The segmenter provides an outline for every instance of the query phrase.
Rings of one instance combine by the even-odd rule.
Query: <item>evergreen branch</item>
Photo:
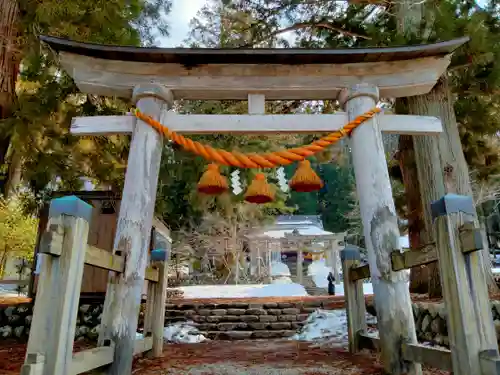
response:
[[[322,22],[318,23],[310,22],[300,22],[293,25],[280,29],[269,34],[256,40],[246,44],[239,48],[249,48],[254,46],[266,40],[287,32],[292,31],[309,28],[322,28],[342,33],[346,35],[363,39],[367,40],[371,40],[372,38],[368,36],[351,31],[342,29],[342,28],[334,26],[328,23]]]

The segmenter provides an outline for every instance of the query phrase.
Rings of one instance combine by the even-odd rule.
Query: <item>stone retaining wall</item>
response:
[[[287,337],[293,335],[303,325],[309,314],[318,308],[328,309],[328,304],[320,301],[305,301],[303,302],[280,302],[258,303],[242,303],[238,302],[215,304],[189,304],[183,303],[175,304],[167,304],[166,317],[166,322],[193,321],[199,330],[206,336],[212,339],[238,339]]]
[[[5,307],[0,307],[0,339],[12,339],[27,340],[31,326],[33,305],[31,304],[18,304],[20,305]],[[102,302],[96,302],[86,303],[84,302],[80,304],[77,319],[77,325],[75,333],[75,341],[83,339],[97,340],[98,334],[98,329],[100,322],[103,306]]]
[[[426,341],[440,346],[449,347],[449,340],[447,324],[447,314],[443,303],[433,303],[417,302],[413,304],[413,310],[416,326],[417,337],[419,341]],[[498,338],[500,329],[500,301],[491,301],[492,313]]]
[[[185,301],[167,305],[165,324],[182,321],[193,321],[200,331],[210,338],[215,339],[236,339],[285,337],[293,335],[310,313],[317,308],[332,309],[331,302],[325,302],[319,301],[254,303],[250,302],[210,303],[191,303]],[[32,304],[20,304],[15,306],[0,307],[0,339],[12,339],[27,340],[32,320]],[[79,309],[75,334],[75,341],[86,339],[96,341],[102,313],[103,303],[99,302],[81,302]],[[142,310],[139,320],[139,327],[142,327],[143,314]]]

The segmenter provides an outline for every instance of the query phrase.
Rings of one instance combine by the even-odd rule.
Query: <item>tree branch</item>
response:
[[[372,38],[365,35],[342,29],[342,28],[334,26],[328,23],[323,22],[317,23],[313,23],[301,22],[284,28],[271,33],[257,40],[246,44],[239,47],[242,48],[247,48],[252,47],[268,39],[276,36],[283,33],[307,28],[322,28],[327,29],[355,37],[367,40],[371,40]]]

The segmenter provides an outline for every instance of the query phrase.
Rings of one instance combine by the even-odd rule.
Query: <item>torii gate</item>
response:
[[[447,68],[453,51],[468,41],[468,37],[435,44],[405,47],[325,50],[285,49],[163,49],[107,46],[79,43],[51,37],[41,38],[59,53],[62,65],[84,93],[130,98],[142,112],[163,123],[179,133],[265,133],[330,132],[340,129],[344,124],[374,107],[381,97],[403,97],[428,93]],[[351,137],[352,154],[365,238],[377,310],[379,330],[385,369],[397,375],[407,370],[399,349],[401,341],[416,342],[410,296],[404,273],[391,271],[390,252],[399,247],[399,231],[381,133],[436,135],[443,130],[438,118],[394,115],[379,115],[369,120],[354,131]],[[133,134],[114,247],[114,251],[127,255],[124,276],[110,276],[99,343],[111,339],[115,345],[115,359],[108,373],[117,375],[130,374],[139,307],[147,259],[147,251],[163,142],[161,136],[150,126],[132,116],[74,118],[71,133],[80,135]],[[329,115],[264,115],[266,100],[300,99],[309,100],[338,99],[346,112]],[[220,100],[248,100],[248,115],[180,115],[169,111],[175,99]],[[412,364],[408,370],[413,374],[421,374],[420,365]]]

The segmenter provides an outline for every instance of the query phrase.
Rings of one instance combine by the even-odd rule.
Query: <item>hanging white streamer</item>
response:
[[[241,187],[240,178],[239,173],[241,172],[238,170],[236,170],[231,173],[231,182],[233,193],[236,195],[238,195],[243,191]]]
[[[283,192],[288,192],[289,188],[286,178],[284,169],[283,167],[279,167],[277,171],[277,174],[278,184],[280,188]]]

